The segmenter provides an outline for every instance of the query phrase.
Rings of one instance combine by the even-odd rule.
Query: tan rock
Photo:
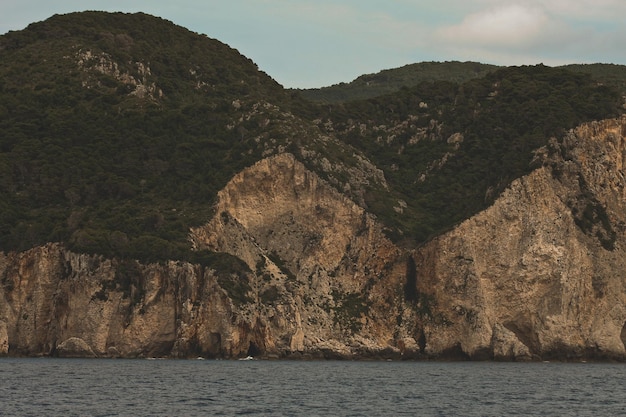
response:
[[[57,346],[57,353],[59,357],[74,358],[72,357],[89,358],[97,357],[96,356],[92,349],[83,339],[76,337],[71,337],[63,342]]]
[[[8,354],[9,350],[9,344],[7,326],[5,321],[0,321],[0,356],[3,356]]]
[[[513,332],[507,329],[499,323],[494,325],[492,336],[493,355],[495,360],[531,360],[532,356],[527,346],[522,343]]]
[[[290,345],[290,351],[293,352],[300,352],[304,351],[304,333],[302,329],[303,328],[298,328],[295,333],[291,336]]]

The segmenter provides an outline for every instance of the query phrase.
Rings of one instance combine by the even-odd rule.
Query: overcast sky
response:
[[[158,16],[226,43],[257,63],[260,68],[286,87],[319,87],[352,80],[360,75],[422,61],[476,61],[500,65],[588,63],[596,62],[626,64],[626,0],[247,0],[0,0],[0,34],[25,28],[29,23],[43,20],[55,14],[87,10],[99,10],[132,12],[141,11]]]

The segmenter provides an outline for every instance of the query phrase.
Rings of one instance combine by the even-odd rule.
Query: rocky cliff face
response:
[[[427,353],[434,354],[451,349],[461,355],[510,359],[558,357],[565,358],[597,357],[624,358],[626,311],[626,265],[624,256],[626,209],[624,166],[626,162],[625,119],[585,125],[567,134],[560,144],[555,141],[536,155],[544,164],[531,174],[514,182],[490,208],[461,224],[451,232],[437,238],[416,252],[418,291],[427,302],[429,320],[424,323]]]
[[[250,269],[249,273],[220,274],[212,270],[183,263],[143,265],[133,261],[112,260],[71,253],[54,244],[24,252],[3,255],[0,264],[3,287],[0,336],[4,335],[4,352],[15,354],[57,354],[65,356],[154,356],[159,355],[236,357],[250,355],[310,357],[342,357],[415,354],[417,347],[411,336],[416,323],[409,304],[403,303],[403,282],[405,263],[402,253],[384,237],[380,227],[365,211],[310,172],[290,154],[281,154],[262,161],[238,174],[220,194],[216,215],[207,225],[192,231],[191,240],[196,247],[231,253],[245,261]]]
[[[397,346],[398,340],[411,339],[415,326],[411,305],[404,302],[403,288],[406,265],[405,255],[385,237],[380,226],[364,210],[309,171],[290,154],[282,154],[264,160],[237,175],[220,194],[215,218],[205,226],[192,231],[192,239],[196,247],[231,253],[244,260],[255,273],[252,285],[259,322],[264,324],[271,333],[277,353],[287,352],[322,353],[333,356],[376,355],[383,351],[401,353]],[[406,344],[414,348],[414,341]]]
[[[71,253],[55,243],[21,253],[0,254],[0,353],[32,355],[89,356],[191,356],[360,357],[458,357],[518,360],[546,358],[625,358],[626,324],[626,198],[624,168],[626,161],[626,119],[584,125],[537,153],[537,170],[511,184],[493,206],[414,251],[401,250],[386,238],[375,218],[306,168],[293,155],[284,153],[267,158],[236,175],[220,193],[214,219],[189,233],[193,246],[233,254],[247,263],[250,270],[228,273],[180,262],[144,265],[135,262]]]
[[[0,335],[4,353],[23,355],[100,356],[124,357],[169,355],[185,356],[201,352],[208,354],[230,356],[240,354],[240,340],[229,339],[233,329],[241,325],[240,314],[232,311],[232,305],[211,271],[187,264],[171,262],[165,265],[141,265],[134,261],[121,261],[71,253],[55,243],[22,253],[5,255],[0,260],[3,289],[0,307]]]

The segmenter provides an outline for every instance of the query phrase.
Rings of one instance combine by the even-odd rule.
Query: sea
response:
[[[406,362],[364,361],[195,360],[0,358],[0,416],[325,416],[626,416],[626,364],[604,363],[513,363],[491,362]]]

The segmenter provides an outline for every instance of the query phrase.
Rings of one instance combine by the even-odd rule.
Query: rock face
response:
[[[6,323],[9,353],[19,355],[78,355],[82,352],[93,352],[86,355],[131,357],[194,354],[200,351],[216,355],[239,355],[239,341],[219,338],[221,334],[230,335],[230,330],[240,325],[236,314],[232,313],[230,302],[211,271],[187,264],[171,262],[165,265],[141,265],[136,262],[104,259],[100,257],[76,254],[67,251],[56,243],[22,253],[5,255],[0,260],[4,290],[0,302],[0,323]]]
[[[0,254],[0,354],[118,357],[159,356],[188,357],[200,356],[233,358],[248,355],[274,357],[417,357],[522,360],[547,359],[626,358],[626,198],[624,168],[626,161],[626,119],[605,121],[582,126],[537,152],[537,168],[529,175],[514,181],[492,206],[416,250],[402,250],[387,239],[375,218],[309,170],[291,154],[282,153],[261,161],[236,175],[220,193],[215,217],[189,234],[195,248],[229,253],[243,260],[250,270],[226,272],[180,262],[144,265],[135,262],[73,253],[54,243],[21,253]]]
[[[56,348],[58,356],[63,357],[69,358],[74,357],[96,357],[96,356],[91,348],[85,341],[80,338],[76,337],[72,337],[59,344]]]
[[[310,357],[342,357],[414,354],[412,345],[405,343],[401,349],[396,346],[396,338],[411,339],[416,323],[409,304],[403,302],[405,262],[402,253],[384,237],[380,227],[365,211],[307,170],[291,154],[282,154],[262,161],[237,175],[221,193],[216,217],[205,226],[192,231],[191,236],[194,246],[235,254],[247,263],[251,272],[226,275],[210,269],[184,263],[141,265],[135,261],[106,259],[69,252],[56,244],[1,256],[0,268],[4,289],[0,315],[7,328],[9,354],[60,354],[58,346],[71,338],[79,338],[96,356],[204,356],[235,357],[251,355]]]
[[[567,134],[561,143],[554,142],[538,156],[545,164],[529,175],[514,182],[490,208],[461,224],[451,232],[437,238],[416,252],[417,287],[432,320],[424,322],[426,352],[435,355],[451,348],[466,356],[479,358],[493,356],[504,359],[547,358],[624,358],[626,311],[626,273],[625,250],[626,200],[624,170],[626,159],[626,120],[588,124]]]
[[[252,285],[256,304],[254,321],[261,323],[268,337],[262,344],[265,351],[281,354],[298,352],[344,356],[361,355],[376,355],[385,350],[401,353],[395,341],[398,337],[412,337],[416,328],[410,304],[404,302],[403,291],[406,260],[404,254],[385,237],[380,226],[360,207],[329,186],[289,154],[281,154],[262,161],[237,175],[220,194],[215,218],[204,227],[192,230],[192,239],[196,247],[231,253],[244,260],[255,273],[255,281]]]

